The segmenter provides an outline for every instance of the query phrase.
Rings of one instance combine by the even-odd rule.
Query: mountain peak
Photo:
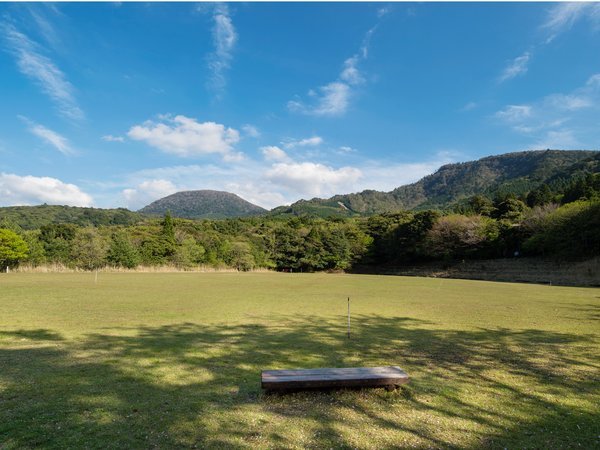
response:
[[[243,199],[235,194],[223,191],[209,190],[193,190],[191,191],[183,191],[175,193],[155,201],[139,210],[142,213],[152,215],[162,215],[169,211],[175,217],[194,219],[215,219],[241,217],[264,214],[266,210]]]

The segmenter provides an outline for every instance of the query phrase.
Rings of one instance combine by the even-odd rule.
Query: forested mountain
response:
[[[491,201],[509,194],[520,198],[531,206],[538,203],[533,198],[531,203],[526,197],[534,195],[551,196],[552,200],[562,202],[559,197],[564,194],[569,195],[568,202],[585,195],[578,192],[576,180],[583,179],[585,174],[600,173],[600,151],[569,151],[547,150],[521,152],[487,157],[476,161],[444,165],[434,173],[412,184],[399,187],[390,192],[367,190],[353,194],[339,195],[326,199],[301,200],[289,206],[281,206],[270,211],[270,216],[291,216],[344,217],[363,216],[405,210],[435,209],[449,211],[464,211],[463,207],[474,196],[482,196]],[[14,224],[25,230],[36,229],[49,224],[69,223],[81,226],[132,225],[141,222],[148,216],[163,216],[167,210],[175,217],[194,219],[220,219],[264,215],[267,211],[242,199],[235,194],[219,191],[202,190],[179,192],[156,201],[136,212],[121,208],[114,209],[87,208],[52,205],[0,207],[0,228]]]
[[[45,225],[68,223],[83,226],[120,225],[133,225],[143,220],[143,216],[139,213],[133,212],[123,208],[113,209],[105,209],[86,207],[76,207],[44,204],[37,206],[22,206],[0,207],[0,228],[4,225],[10,224],[17,225],[21,228],[27,230],[37,229]]]
[[[140,213],[151,215],[163,215],[169,210],[174,217],[193,219],[216,219],[242,217],[264,214],[268,211],[245,200],[234,194],[222,191],[206,190],[197,190],[195,191],[184,191],[176,193],[155,201],[139,210]]]
[[[399,187],[390,192],[367,190],[357,193],[336,196],[326,199],[301,200],[288,207],[284,206],[273,210],[272,214],[305,214],[321,216],[341,216],[368,215],[399,210],[448,209],[458,202],[474,195],[483,195],[490,198],[511,193],[517,196],[522,196],[546,183],[552,187],[557,184],[570,182],[572,178],[586,172],[593,173],[600,172],[600,151],[576,151],[544,150],[519,152],[487,157],[476,161],[444,165],[433,174],[425,177],[415,183]]]
[[[132,268],[140,266],[173,266],[184,269],[202,266],[248,270],[256,268],[272,268],[284,271],[349,270],[365,266],[377,271],[379,267],[474,259],[510,258],[524,256],[577,260],[600,255],[600,174],[598,153],[565,166],[564,170],[547,169],[541,163],[518,183],[516,178],[504,178],[504,184],[477,187],[474,192],[495,192],[493,198],[479,194],[469,196],[444,209],[402,210],[347,218],[283,215],[279,216],[267,215],[211,220],[174,219],[168,212],[163,217],[149,217],[123,210],[105,210],[48,206],[0,208],[0,270],[24,263],[31,266],[62,266],[91,270],[102,266]],[[529,181],[533,185],[540,179],[546,180],[533,189],[517,195],[512,191],[503,193],[502,189],[518,189]],[[1,216],[2,211],[23,213],[16,221]],[[469,164],[449,166],[456,171],[468,169]],[[451,185],[452,175],[445,179]]]

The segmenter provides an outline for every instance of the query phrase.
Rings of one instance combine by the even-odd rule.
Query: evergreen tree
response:
[[[166,211],[162,225],[162,232],[160,238],[160,243],[163,247],[162,251],[162,255],[168,258],[175,254],[176,247],[175,232],[173,220],[170,211]]]

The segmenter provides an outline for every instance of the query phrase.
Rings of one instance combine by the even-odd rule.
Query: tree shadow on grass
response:
[[[7,338],[19,338],[23,340],[46,341],[58,341],[63,340],[62,336],[58,333],[54,332],[44,329],[35,329],[31,330],[21,329],[22,330],[4,331],[0,330],[0,337]]]
[[[127,448],[171,447],[230,448],[267,447],[462,447],[570,448],[579,444],[588,448],[598,444],[598,352],[597,341],[591,336],[535,330],[486,329],[462,330],[438,329],[435,324],[405,317],[356,316],[351,340],[346,339],[344,326],[318,317],[271,317],[241,325],[183,323],[165,326],[110,330],[69,342],[52,330],[12,331],[2,333],[17,340],[24,336],[40,347],[0,347],[0,448],[46,447]],[[394,392],[376,389],[265,395],[260,391],[260,371],[268,368],[371,366],[400,365],[412,378],[411,384]],[[59,342],[54,347],[43,346],[49,342]]]

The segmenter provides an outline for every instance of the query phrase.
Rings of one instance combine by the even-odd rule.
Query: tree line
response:
[[[448,210],[402,211],[355,218],[279,217],[258,217],[218,220],[194,220],[174,219],[167,213],[163,219],[146,219],[136,224],[120,225],[81,226],[71,223],[47,224],[31,230],[25,230],[7,220],[0,224],[0,265],[3,269],[21,264],[33,266],[56,264],[87,270],[108,266],[130,268],[167,265],[185,269],[202,265],[218,268],[234,268],[242,271],[263,268],[285,271],[349,270],[364,266],[398,265],[440,260],[516,257],[520,255],[572,258],[600,255],[600,174],[581,177],[559,188],[543,185],[521,197],[508,193],[492,199],[481,195],[468,198]]]

